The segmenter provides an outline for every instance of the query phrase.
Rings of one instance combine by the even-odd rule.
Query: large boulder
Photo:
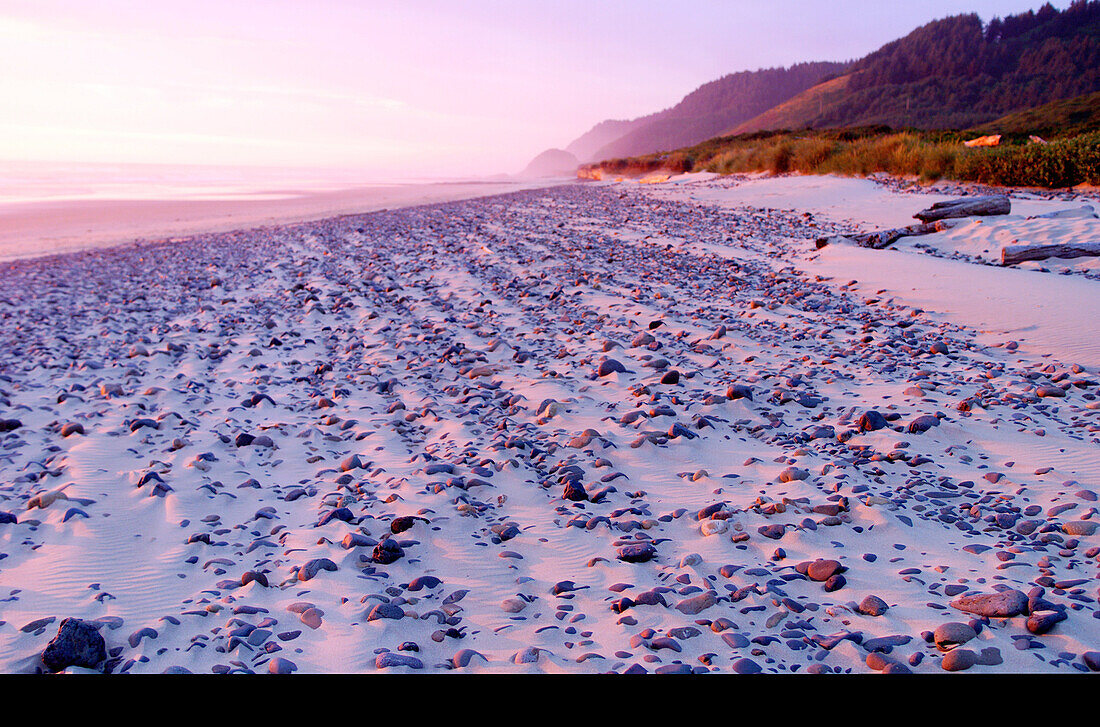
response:
[[[42,653],[43,664],[52,672],[57,672],[71,666],[94,668],[106,659],[105,642],[94,623],[75,618],[66,618],[61,622],[57,635],[51,640]]]

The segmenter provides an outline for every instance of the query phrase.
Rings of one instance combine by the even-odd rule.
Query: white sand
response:
[[[748,175],[748,181],[736,183],[709,173],[677,175],[666,184],[650,185],[643,188],[656,195],[729,207],[747,206],[778,209],[819,214],[835,221],[850,221],[871,229],[899,227],[916,223],[914,213],[937,202],[953,199],[956,195],[928,193],[897,193],[869,179],[826,175],[790,175],[786,176]],[[1013,199],[1011,221],[1017,222],[1018,218],[1078,208],[1089,200],[1074,203],[1041,199]],[[996,222],[998,218],[988,218],[982,222]]]
[[[1036,357],[1047,354],[1094,369],[1100,368],[1100,298],[1097,281],[1038,273],[1022,270],[983,266],[898,251],[879,251],[844,245],[830,245],[817,255],[811,255],[806,269],[838,279],[859,280],[859,289],[869,295],[883,295],[940,315],[936,317],[983,332],[982,340],[991,345],[1014,340]]]
[[[879,295],[941,315],[943,319],[989,334],[987,343],[1016,341],[1037,355],[1049,354],[1090,367],[1100,367],[1100,284],[1096,280],[1024,272],[1044,267],[1053,272],[1098,270],[1099,258],[1030,262],[1010,268],[985,266],[920,254],[925,247],[947,253],[960,252],[973,259],[999,262],[1002,246],[1100,239],[1100,219],[1080,212],[1085,205],[1100,206],[1087,199],[1078,202],[1012,199],[1013,213],[1005,216],[973,218],[940,234],[903,238],[885,253],[849,245],[829,245],[819,253],[806,252],[805,272],[837,278],[841,283],[854,279],[868,296]],[[664,197],[735,209],[739,207],[771,208],[812,213],[825,220],[856,225],[868,231],[914,225],[913,213],[953,197],[939,194],[897,194],[870,180],[831,176],[760,177],[733,187],[711,186],[712,174],[682,174],[668,184],[645,187],[648,192]],[[1067,212],[1064,218],[1040,219],[1032,217]]]

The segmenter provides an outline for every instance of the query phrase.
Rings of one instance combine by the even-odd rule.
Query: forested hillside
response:
[[[735,73],[705,84],[689,94],[673,107],[644,117],[627,121],[604,121],[565,148],[582,160],[595,160],[619,156],[629,156],[690,145],[714,136],[819,83],[842,72],[846,64],[829,62],[800,63],[789,68],[776,68]]]
[[[985,26],[977,15],[967,14],[934,21],[856,61],[848,70],[845,91],[822,104],[814,88],[754,119],[726,130],[740,133],[769,128],[818,128],[883,124],[899,128],[967,128],[1009,113],[1100,90],[1100,2],[1080,0],[1061,12],[1048,3],[1039,10],[992,20]]]

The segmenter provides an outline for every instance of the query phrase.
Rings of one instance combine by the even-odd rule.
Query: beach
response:
[[[11,213],[0,247],[34,229],[42,247],[10,255],[0,268],[0,664],[4,672],[221,673],[411,672],[634,673],[1078,672],[1100,669],[1100,613],[1096,598],[1100,480],[1100,281],[1092,258],[999,266],[999,248],[1019,240],[1094,239],[1100,220],[1080,211],[1091,199],[1013,194],[1011,215],[980,218],[879,251],[853,245],[851,234],[912,223],[912,215],[959,190],[899,189],[863,178],[694,174],[645,185],[634,181],[458,187],[357,198],[351,191],[240,201],[81,203],[56,216],[42,205]],[[94,668],[58,656],[66,621],[103,654]]]

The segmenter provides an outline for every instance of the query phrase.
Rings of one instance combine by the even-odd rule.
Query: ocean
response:
[[[255,227],[506,192],[533,184],[504,179],[476,179],[380,178],[362,170],[132,164],[0,162],[0,261],[71,252],[91,248],[186,237],[194,234]]]
[[[18,161],[0,161],[0,205],[83,200],[189,200],[196,201],[260,199],[275,199],[305,192],[332,191],[351,187],[403,183],[427,183],[452,180],[413,179],[381,179],[367,172],[349,169],[253,167],[237,166],[137,164],[69,163]]]

